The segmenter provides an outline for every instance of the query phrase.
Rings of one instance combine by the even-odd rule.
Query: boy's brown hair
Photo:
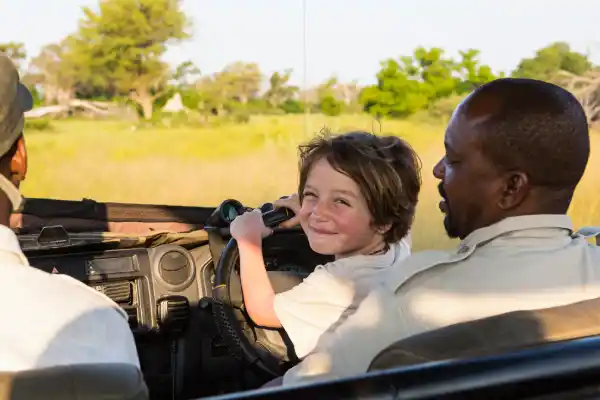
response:
[[[348,176],[357,183],[371,213],[373,226],[383,226],[390,223],[391,227],[384,235],[384,240],[388,243],[396,242],[406,236],[412,225],[421,185],[421,165],[419,157],[407,142],[395,136],[378,136],[364,131],[354,131],[339,135],[332,135],[328,130],[306,144],[299,146],[300,172],[298,193],[301,203],[305,185],[310,171],[315,163],[324,157],[335,170]]]

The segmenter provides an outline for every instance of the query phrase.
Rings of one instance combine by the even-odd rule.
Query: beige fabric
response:
[[[15,373],[0,372],[0,400],[145,400],[149,398],[148,391],[141,372],[137,367],[127,364],[84,364],[82,365],[65,366]]]
[[[17,237],[9,228],[0,225],[0,299],[3,305],[0,311],[0,320],[4,321],[0,334],[0,371],[20,371],[81,363],[122,363],[140,367],[133,335],[127,321],[127,314],[114,302],[103,294],[68,276],[47,273],[29,266],[28,261],[21,251]]]
[[[570,218],[565,215],[533,215],[508,218],[494,225],[475,231],[461,242],[454,251],[427,251],[414,254],[390,274],[386,282],[368,295],[355,312],[335,331],[323,336],[316,350],[298,365],[286,373],[283,383],[287,385],[306,380],[356,375],[365,372],[375,356],[389,345],[408,336],[458,323],[518,310],[531,310],[564,305],[600,296],[600,247],[589,243],[584,236],[573,233]]]
[[[352,312],[368,292],[374,286],[383,282],[384,278],[389,270],[396,267],[411,254],[408,239],[404,239],[393,244],[385,254],[379,255],[349,257],[319,266],[300,284],[290,290],[275,295],[274,308],[279,320],[293,343],[296,354],[300,358],[305,357],[313,349],[322,335],[329,329],[333,329],[341,323],[348,314]]]
[[[457,324],[405,338],[391,345],[379,353],[371,363],[369,370],[379,370],[411,365],[425,362],[500,354],[506,351],[535,347],[546,343],[600,335],[600,298],[598,298],[567,305],[537,310],[522,310]]]

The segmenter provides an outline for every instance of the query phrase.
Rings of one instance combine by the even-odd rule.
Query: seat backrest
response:
[[[94,399],[127,400],[149,400],[148,390],[140,370],[136,366],[128,364],[80,364],[76,365],[62,366],[18,372],[0,372],[0,400],[90,400]]]
[[[517,311],[477,320],[462,323],[409,337],[394,343],[383,350],[372,360],[369,371],[387,369],[426,362],[462,358],[494,355],[507,351],[539,346],[551,342],[600,335],[600,298],[597,298],[563,306],[529,311]]]

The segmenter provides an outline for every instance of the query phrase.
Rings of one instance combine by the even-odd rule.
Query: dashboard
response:
[[[128,312],[131,329],[137,334],[175,328],[177,321],[172,320],[179,318],[179,323],[184,324],[189,303],[198,303],[200,296],[205,295],[196,284],[196,266],[192,255],[184,248],[174,245],[164,245],[153,248],[129,249],[79,253],[37,255],[27,256],[31,265],[49,273],[65,274],[75,278],[106,295]]]
[[[71,249],[23,250],[32,266],[50,273],[66,274],[105,294],[126,311],[129,317],[129,324],[135,337],[141,364],[147,384],[156,398],[171,398],[172,390],[182,394],[177,398],[191,398],[214,394],[220,391],[226,392],[247,389],[247,380],[241,379],[238,372],[248,367],[231,355],[216,327],[212,312],[212,285],[214,281],[214,270],[212,253],[219,254],[226,239],[189,249],[173,244],[165,244],[150,248],[78,250]],[[265,264],[269,271],[289,271],[307,276],[321,260],[312,259],[305,236],[299,232],[289,232],[271,236],[264,241]]]
[[[261,378],[253,375],[250,368],[230,353],[215,324],[212,309],[212,288],[214,281],[214,269],[230,237],[228,230],[229,222],[247,209],[238,202],[230,200],[214,211],[213,225],[208,220],[204,230],[209,234],[207,240],[197,243],[192,249],[169,243],[147,248],[133,243],[129,246],[126,239],[119,239],[121,245],[108,241],[93,243],[82,235],[70,235],[61,227],[47,227],[38,235],[20,235],[22,248],[32,266],[50,273],[68,275],[103,293],[114,301],[128,313],[130,326],[135,338],[143,373],[153,398],[190,398],[248,389],[256,386]],[[283,230],[264,239],[263,246],[266,268],[270,271],[287,271],[306,276],[319,264],[325,261],[313,253],[302,230]],[[275,221],[279,216],[264,207],[263,214]]]
[[[172,244],[165,244],[153,248],[101,249],[90,251],[53,249],[45,251],[24,251],[31,265],[49,273],[68,275],[103,293],[117,303],[128,315],[129,325],[134,335],[143,372],[151,392],[158,398],[171,398],[172,391],[194,395],[198,393],[199,379],[192,374],[200,372],[203,362],[202,348],[214,340],[214,329],[200,326],[211,319],[210,310],[200,310],[201,299],[209,297],[211,292],[210,279],[212,265],[207,245],[191,250]]]

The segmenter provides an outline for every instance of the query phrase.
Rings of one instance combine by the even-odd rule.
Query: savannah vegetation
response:
[[[36,106],[67,105],[79,100],[116,104],[122,112],[105,116],[74,112],[27,121],[26,137],[30,158],[30,171],[22,190],[25,196],[70,199],[90,198],[105,201],[213,206],[226,198],[236,198],[252,206],[294,192],[297,181],[296,146],[325,127],[337,132],[356,129],[399,135],[412,143],[422,159],[423,186],[413,234],[415,249],[445,248],[452,244],[444,234],[438,207],[437,181],[430,175],[434,164],[443,154],[442,138],[445,124],[459,101],[476,87],[504,75],[479,62],[479,51],[469,48],[452,57],[439,48],[417,47],[413,53],[383,59],[374,85],[361,86],[356,82],[341,82],[335,75],[315,87],[301,88],[292,84],[293,69],[265,74],[254,61],[234,61],[219,72],[206,74],[190,61],[171,66],[162,59],[167,48],[190,38],[192,23],[176,0],[104,0],[94,9],[84,7],[78,29],[58,43],[50,43],[37,54],[29,56],[22,42],[0,43],[0,50],[9,54],[18,65],[25,82],[34,94]],[[508,76],[537,78],[557,83],[573,91],[584,105],[591,125],[595,127],[600,117],[600,70],[586,55],[573,51],[567,43],[557,42],[535,51],[518,63]],[[578,227],[600,223],[600,202],[596,196],[600,183],[600,136],[593,130],[591,161],[569,212]],[[177,93],[184,108],[175,113],[164,106]]]

